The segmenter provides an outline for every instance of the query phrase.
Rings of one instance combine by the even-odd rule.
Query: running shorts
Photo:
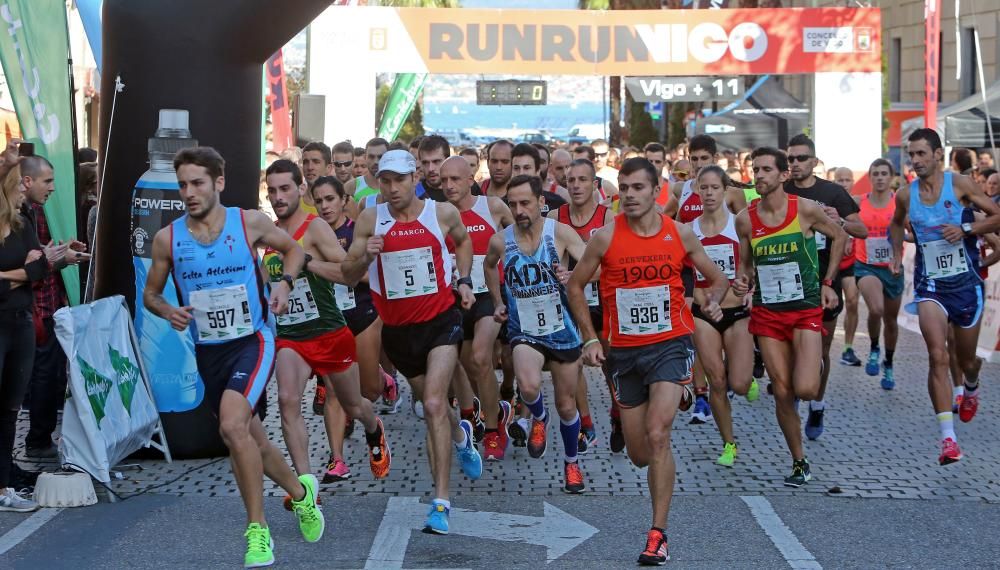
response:
[[[668,382],[684,385],[692,381],[692,368],[695,356],[695,351],[690,334],[650,345],[637,347],[610,347],[606,364],[608,372],[607,380],[612,396],[619,405],[626,408],[633,408],[646,402],[649,398],[649,385],[658,382]]]
[[[701,305],[694,303],[691,308],[693,317],[705,321],[716,329],[720,335],[725,333],[728,328],[738,321],[750,317],[750,309],[742,305],[737,307],[723,308],[723,318],[718,322],[713,321],[706,315],[701,312]]]
[[[581,357],[582,351],[580,347],[565,349],[556,349],[528,337],[519,337],[510,343],[512,350],[521,344],[529,347],[542,354],[546,362],[551,361],[562,363],[573,363]]]
[[[769,337],[785,342],[790,342],[793,338],[794,329],[811,330],[823,334],[825,330],[822,323],[823,309],[818,307],[807,309],[787,311],[775,311],[759,306],[754,306],[750,313],[749,331],[752,335]]]
[[[979,321],[984,309],[983,294],[983,289],[978,283],[958,290],[944,293],[940,292],[934,292],[915,290],[913,302],[907,304],[906,311],[912,314],[918,314],[917,305],[922,302],[933,302],[942,308],[946,314],[949,322],[962,328],[973,328]]]
[[[316,375],[323,375],[343,372],[349,369],[357,360],[355,337],[347,327],[341,327],[335,330],[308,339],[296,340],[278,338],[276,342],[276,350],[290,349],[294,351],[306,361]]]
[[[495,306],[489,293],[481,293],[475,296],[475,303],[467,310],[462,310],[464,340],[470,341],[474,339],[475,326],[478,321],[484,318],[493,318],[495,310]]]
[[[205,387],[205,397],[214,413],[218,415],[223,394],[227,390],[232,390],[244,395],[251,407],[256,409],[273,371],[276,351],[274,334],[270,328],[264,327],[254,334],[218,344],[195,344],[195,351],[197,367]]]
[[[822,308],[822,322],[836,321],[843,309],[844,305],[843,301],[842,280],[843,274],[838,273],[832,282],[832,288],[837,295],[838,303],[834,309]]]
[[[406,378],[412,378],[426,374],[428,356],[432,349],[441,346],[462,345],[462,315],[457,307],[453,306],[428,321],[398,326],[383,325],[381,337],[383,348],[390,361]]]
[[[681,277],[684,288],[684,298],[692,298],[694,293],[695,285],[695,277],[693,268],[685,265],[681,272]]]
[[[864,277],[873,277],[881,281],[885,298],[890,300],[899,298],[902,294],[904,286],[904,277],[901,272],[898,276],[894,276],[888,267],[871,265],[860,262],[855,262],[855,275],[859,284]]]
[[[342,312],[343,315],[350,331],[355,337],[359,335],[375,322],[379,317],[373,303],[369,298],[367,302],[360,302],[355,308]]]

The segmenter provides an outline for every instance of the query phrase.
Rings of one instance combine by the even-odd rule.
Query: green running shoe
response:
[[[292,501],[293,510],[298,519],[300,531],[307,542],[314,543],[320,540],[325,528],[325,520],[317,503],[318,482],[316,476],[311,474],[307,474],[297,477],[307,492],[301,501]]]
[[[747,401],[752,403],[758,400],[760,395],[760,389],[759,384],[756,378],[753,378],[749,386],[746,396]]]
[[[729,442],[725,444],[723,452],[717,460],[717,464],[728,467],[732,467],[738,452],[738,448],[735,442]]]
[[[273,548],[274,544],[268,528],[263,527],[258,523],[255,522],[248,525],[245,535],[247,542],[247,551],[245,555],[244,568],[256,568],[269,566],[274,563]]]

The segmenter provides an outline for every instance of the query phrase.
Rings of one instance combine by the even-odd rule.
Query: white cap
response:
[[[377,175],[381,175],[382,172],[389,171],[401,174],[408,174],[416,171],[416,162],[412,155],[406,150],[391,150],[383,154],[379,162]]]

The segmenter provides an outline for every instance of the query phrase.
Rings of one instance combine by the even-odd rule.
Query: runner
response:
[[[307,184],[311,185],[318,177],[331,175],[333,171],[331,150],[325,143],[318,141],[308,142],[302,149],[302,172]],[[311,197],[307,193],[302,196],[302,203],[307,214],[316,214],[316,210]]]
[[[355,147],[353,150],[353,157],[352,176],[355,178],[364,176],[368,171],[365,148],[360,147]]]
[[[718,465],[732,467],[738,452],[728,391],[747,396],[750,401],[756,400],[760,392],[751,393],[753,357],[753,338],[748,331],[748,319],[750,312],[744,297],[731,292],[726,294],[721,303],[723,318],[717,321],[706,316],[701,307],[707,303],[706,288],[711,284],[697,271],[692,312],[695,319],[695,344],[710,384],[710,402],[713,415],[723,441],[723,452],[717,460]],[[694,182],[703,208],[702,214],[689,225],[703,246],[706,253],[730,281],[735,279],[741,256],[740,241],[736,231],[736,216],[725,207],[725,190],[735,184],[718,165],[703,166]]]
[[[580,339],[578,330],[566,306],[565,287],[559,278],[568,256],[581,257],[585,245],[571,228],[542,216],[542,181],[536,176],[519,175],[512,179],[507,196],[516,223],[491,237],[484,265],[484,271],[497,322],[506,322],[521,399],[533,416],[527,444],[529,455],[537,460],[546,452],[546,431],[549,419],[541,387],[543,367],[547,364],[551,373],[564,451],[564,492],[575,494],[584,492],[585,486],[577,455],[580,430],[580,417],[575,398],[580,366]],[[502,261],[504,269],[503,290],[497,264]]]
[[[610,200],[613,198],[617,201],[617,178],[613,181],[598,176],[598,190],[602,195],[602,200]],[[586,145],[581,145],[571,149],[573,160],[585,159],[595,164],[596,170],[596,154],[593,147]]]
[[[577,160],[571,164],[567,178],[569,184],[570,202],[556,210],[550,212],[548,217],[567,225],[575,230],[584,243],[588,242],[592,235],[615,217],[607,206],[599,204],[594,191],[596,184],[596,176],[593,164],[585,160]],[[581,432],[579,446],[579,453],[584,453],[596,443],[596,432],[590,412],[588,397],[588,386],[581,366],[576,399],[577,406],[581,415]],[[589,283],[586,293],[592,322],[603,328],[604,321],[597,281]],[[613,403],[610,412],[610,422],[611,426],[610,445],[612,452],[619,453],[624,449],[624,439],[621,429],[620,412]],[[574,268],[572,263],[568,269]]]
[[[643,150],[644,157],[651,162],[660,174],[659,192],[656,201],[658,206],[661,210],[668,209],[675,211],[677,208],[677,204],[670,204],[671,200],[673,196],[670,190],[669,169],[669,165],[667,161],[667,150],[662,144],[655,142],[651,142],[646,144]]]
[[[339,283],[333,284],[337,305],[341,309],[347,325],[355,339],[361,392],[363,397],[374,403],[381,396],[383,405],[378,411],[383,414],[397,414],[400,403],[398,386],[394,378],[382,371],[378,364],[381,350],[381,335],[382,323],[374,307],[366,276],[353,288]],[[342,185],[334,177],[320,177],[312,186],[310,190],[322,218],[334,231],[341,247],[347,250],[353,239],[354,222],[345,215],[345,208],[349,199]],[[324,421],[331,449],[331,456],[321,482],[328,483],[350,479],[351,473],[343,455],[343,448],[346,435],[345,430],[353,428],[353,420],[349,418],[335,395],[331,391],[323,406]]]
[[[368,195],[377,195],[379,191],[379,186],[377,175],[378,164],[382,156],[387,152],[389,144],[385,139],[375,137],[368,141],[365,147],[365,156],[367,171],[363,176],[359,176],[345,184],[345,190],[353,199],[359,206]]]
[[[853,350],[853,344],[858,325],[858,303],[860,295],[855,274],[855,263],[856,255],[854,239],[848,239],[847,246],[839,270],[844,297],[844,349],[841,356],[840,363],[844,365],[860,367],[862,363]],[[834,168],[833,182],[845,189],[850,196],[854,181],[853,171],[844,167]],[[858,197],[852,196],[855,202],[859,202]]]
[[[891,163],[879,157],[869,166],[869,178],[873,191],[864,196],[855,197],[860,209],[859,215],[867,230],[868,237],[864,240],[857,240],[855,250],[857,261],[854,266],[855,277],[868,311],[868,330],[871,346],[865,369],[869,376],[878,376],[880,371],[880,356],[883,377],[880,382],[882,389],[890,390],[894,389],[893,359],[898,337],[897,317],[899,312],[904,284],[903,274],[894,275],[890,270],[893,249],[889,240],[889,227],[895,208],[895,196],[891,189],[891,184],[894,174]],[[884,322],[884,356],[879,340]]]
[[[478,401],[487,403],[483,410],[485,433],[483,440],[484,458],[491,461],[504,459],[508,443],[507,427],[512,415],[510,403],[499,399],[498,388],[493,363],[494,348],[501,326],[493,318],[495,307],[486,286],[483,265],[490,239],[499,230],[513,224],[513,218],[509,208],[498,198],[472,195],[473,171],[463,157],[451,157],[440,166],[440,175],[444,192],[449,202],[458,209],[473,246],[472,280],[476,303],[463,314],[464,340],[461,352],[461,363],[478,390]],[[454,250],[454,245],[449,241],[449,250]]]
[[[472,245],[458,211],[451,205],[415,198],[415,161],[407,151],[387,151],[381,158],[377,172],[381,191],[387,202],[362,212],[355,227],[353,242],[342,268],[346,281],[356,283],[368,272],[374,303],[383,321],[382,345],[389,358],[406,377],[424,383],[423,410],[427,424],[428,452],[431,459],[435,493],[424,532],[446,535],[449,531],[449,481],[452,450],[451,439],[465,475],[474,481],[482,474],[481,458],[473,443],[472,425],[466,420],[459,422],[449,410],[447,392],[457,360],[462,337],[461,320],[451,285],[452,264],[450,256],[445,255],[445,235],[454,240],[459,274],[458,289],[463,309],[469,309],[475,302],[471,287]]]
[[[447,140],[439,135],[429,135],[421,139],[417,152],[423,178],[418,184],[415,191],[418,198],[429,198],[438,202],[443,202],[447,201],[441,185],[440,169],[443,162],[451,155],[450,146]]]
[[[320,376],[326,386],[328,399],[334,396],[351,417],[358,419],[364,425],[372,474],[377,479],[386,478],[391,464],[391,454],[385,438],[382,422],[374,413],[371,403],[361,395],[355,341],[337,304],[332,280],[342,280],[339,264],[347,256],[329,225],[315,215],[307,214],[299,205],[305,187],[298,167],[288,160],[277,160],[266,171],[268,198],[278,218],[276,225],[295,239],[306,251],[305,268],[296,278],[289,299],[289,311],[277,319],[276,363],[282,430],[293,465],[299,474],[310,473],[307,429],[301,411],[304,390],[313,371]],[[276,250],[266,249],[262,261],[272,284],[279,282],[284,274],[282,259]]]
[[[610,347],[606,361],[613,396],[620,407],[627,450],[632,463],[640,468],[648,465],[647,477],[652,503],[652,525],[638,563],[646,565],[661,565],[669,559],[666,530],[675,476],[675,464],[671,447],[671,427],[678,409],[690,407],[692,398],[689,387],[694,351],[691,336],[695,327],[691,313],[683,298],[683,285],[679,276],[687,258],[712,282],[703,311],[717,320],[723,316],[718,303],[728,288],[725,277],[709,258],[689,227],[678,224],[655,208],[660,175],[649,161],[636,157],[623,162],[619,185],[623,213],[592,236],[582,259],[576,266],[568,286],[570,306],[584,337],[584,358],[587,366],[605,365],[605,353],[591,320],[584,290],[597,271],[601,269],[600,294],[607,312]]]
[[[608,165],[610,150],[609,143],[603,139],[596,139],[591,142],[590,146],[593,150],[595,156],[591,159],[594,165],[598,176],[604,180],[608,180],[617,189],[617,182],[619,174],[618,170]]]
[[[490,143],[487,147],[487,165],[489,173],[489,179],[483,181],[481,185],[484,195],[497,197],[506,203],[508,185],[512,175],[511,164],[514,144],[505,138]]]
[[[811,468],[804,452],[796,399],[814,400],[819,392],[822,349],[822,311],[839,303],[833,283],[846,237],[840,226],[829,218],[822,207],[810,200],[803,199],[785,192],[789,164],[784,152],[770,147],[761,147],[752,152],[756,189],[761,198],[736,216],[737,232],[740,238],[741,264],[733,289],[738,296],[746,295],[754,282],[749,332],[757,337],[773,390],[776,416],[793,460],[792,474],[784,479],[785,486],[801,487],[811,479]],[[829,266],[826,273],[820,274],[815,234],[820,232],[829,239]]]
[[[902,244],[907,216],[913,229],[917,250],[914,272],[914,302],[905,308],[917,314],[929,357],[928,386],[941,434],[940,466],[956,462],[963,458],[955,436],[948,373],[947,335],[950,328],[954,335],[958,359],[965,377],[964,395],[958,415],[964,423],[972,420],[978,408],[979,371],[981,363],[975,356],[983,306],[981,281],[973,265],[973,255],[978,256],[975,236],[996,232],[1000,227],[1000,208],[984,194],[972,180],[964,176],[942,171],[943,151],[939,135],[932,129],[920,128],[908,136],[907,155],[918,178],[898,192],[889,234],[893,252],[891,267],[894,274],[901,274]],[[963,221],[963,203],[977,207],[987,216],[979,221]]]
[[[811,199],[821,205],[828,217],[841,226],[850,237],[865,239],[867,235],[865,227],[858,216],[858,206],[848,193],[839,185],[817,177],[814,173],[820,162],[815,155],[815,143],[803,133],[793,137],[789,142],[787,157],[790,165],[790,175],[784,186],[785,193]],[[823,347],[823,358],[819,389],[815,399],[809,403],[809,412],[805,427],[805,434],[811,441],[819,438],[824,430],[824,417],[826,408],[824,398],[831,367],[829,354],[839,315],[844,306],[839,268],[834,267],[832,287],[837,296],[838,301],[835,307],[823,307],[823,326],[826,332],[822,339]],[[827,275],[827,266],[833,253],[827,246],[823,231],[815,239],[819,259],[818,271],[820,275]]]
[[[354,162],[354,148],[350,141],[343,141],[334,145],[332,149],[332,160],[333,174],[342,184],[346,184],[354,178],[353,172]],[[316,183],[314,178],[309,185]]]
[[[151,261],[142,301],[152,313],[168,321],[178,331],[189,330],[195,342],[198,371],[206,387],[206,396],[219,420],[219,431],[229,451],[233,473],[247,512],[245,568],[273,565],[273,540],[263,513],[263,473],[293,497],[293,507],[306,542],[317,542],[324,532],[324,519],[317,505],[318,482],[314,475],[306,473],[297,477],[268,438],[255,409],[274,368],[275,342],[268,313],[285,314],[296,276],[306,261],[301,247],[260,212],[223,207],[218,199],[225,186],[224,159],[210,146],[179,150],[173,161],[187,213],[155,234]],[[286,272],[267,298],[254,247],[269,246],[283,255]],[[182,306],[170,305],[162,295],[169,274],[174,280]]]
[[[571,163],[575,161],[572,156],[567,150],[561,148],[552,151],[549,172],[553,181],[558,185],[569,189],[569,184],[567,178],[568,173]]]
[[[512,150],[511,170],[513,176],[534,176],[538,177],[541,166],[541,156],[535,147],[527,143],[518,143]],[[543,189],[542,196],[543,196],[542,213],[543,217],[547,216],[550,211],[555,210],[568,202],[569,196],[567,190],[560,186],[553,189]]]

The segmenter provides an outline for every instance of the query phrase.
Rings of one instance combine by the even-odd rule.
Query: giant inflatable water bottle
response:
[[[172,160],[178,150],[198,144],[189,131],[188,110],[160,109],[159,114],[159,127],[148,141],[150,167],[135,184],[131,207],[131,245],[135,278],[135,326],[142,358],[147,369],[157,408],[160,413],[169,444],[175,457],[214,455],[221,454],[214,428],[199,434],[201,425],[206,422],[211,426],[211,411],[202,406],[206,389],[197,370],[193,340],[189,331],[179,332],[172,328],[169,322],[151,313],[143,304],[142,297],[151,260],[153,238],[160,229],[165,227],[185,213]],[[173,281],[168,278],[162,294],[168,303],[179,305]]]

